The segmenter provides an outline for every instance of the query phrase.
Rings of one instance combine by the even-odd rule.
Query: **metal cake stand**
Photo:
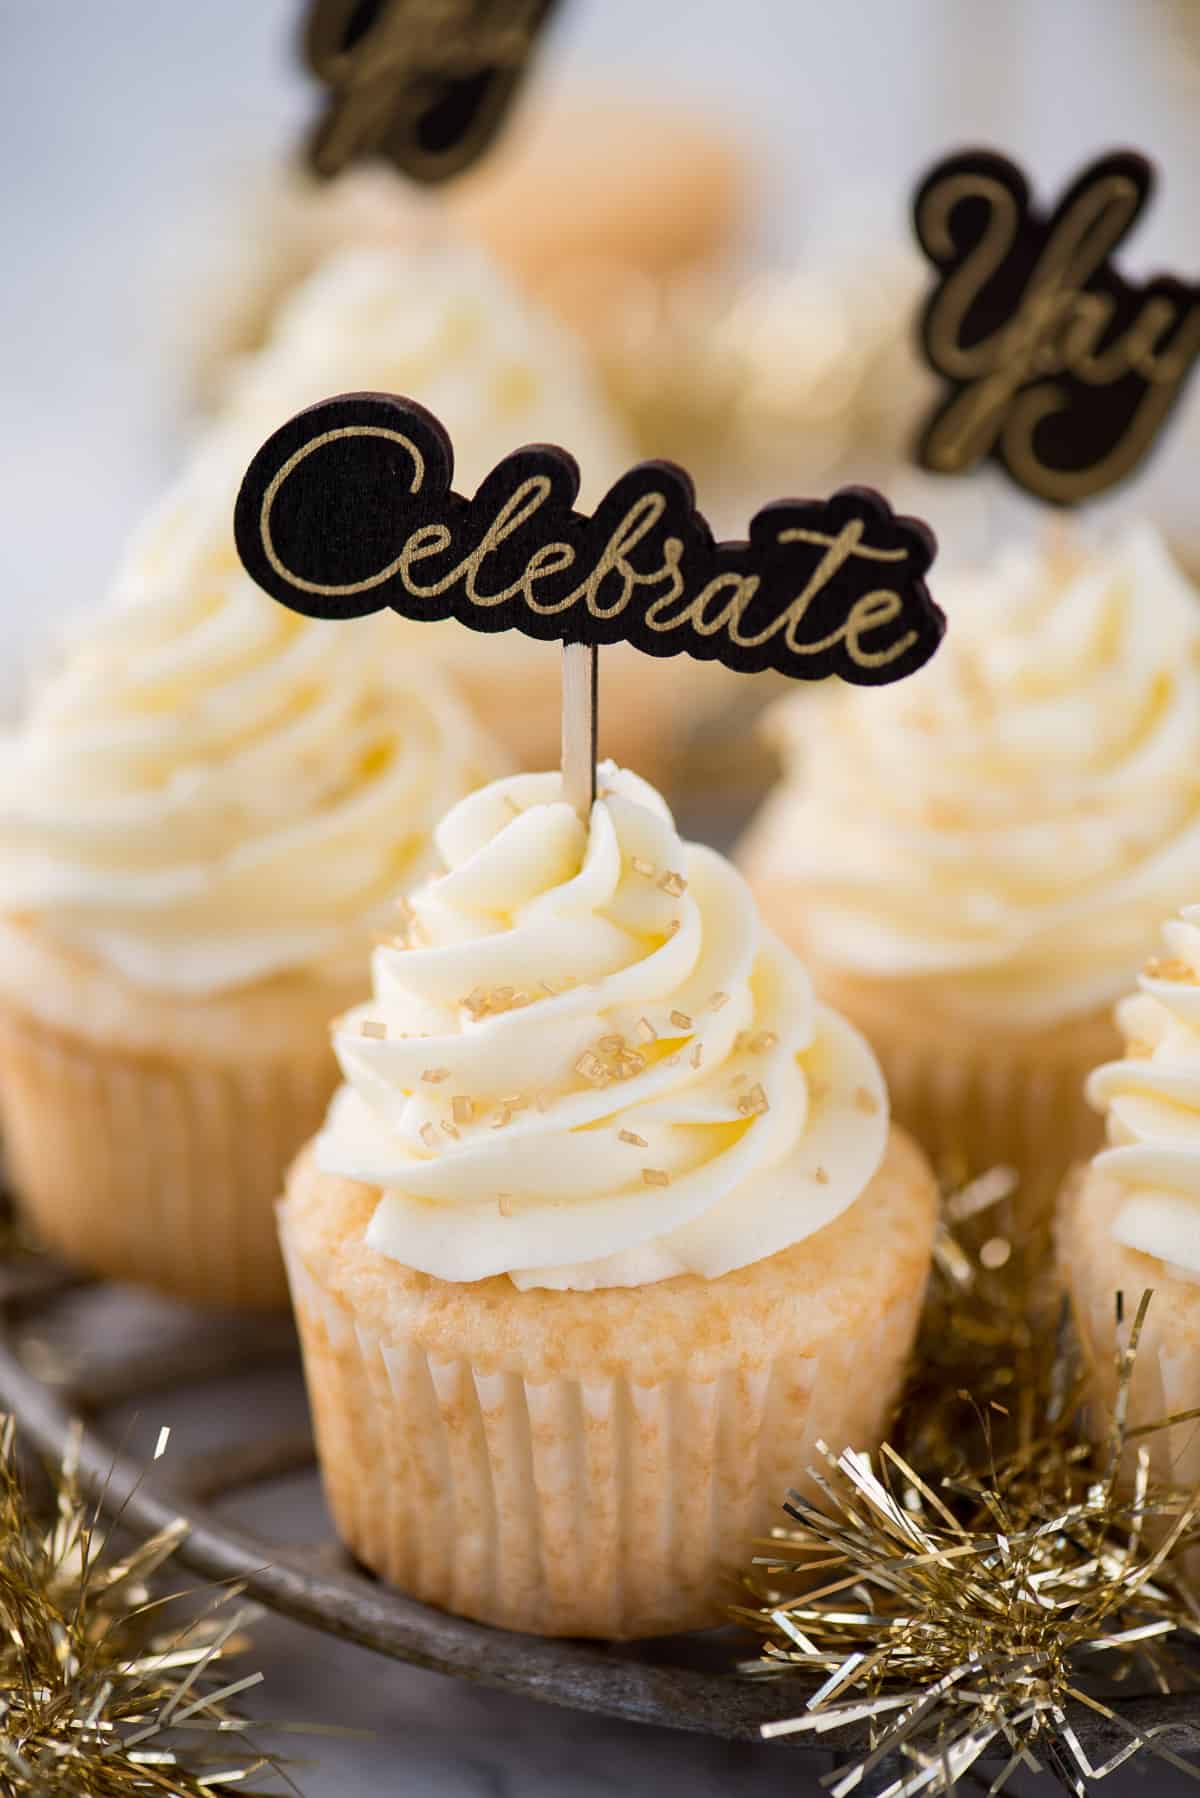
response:
[[[428,1607],[382,1585],[358,1567],[338,1544],[323,1510],[295,1333],[289,1320],[199,1314],[128,1290],[81,1281],[38,1255],[0,1261],[0,1406],[17,1414],[23,1441],[51,1459],[61,1458],[73,1420],[82,1423],[80,1479],[110,1515],[120,1509],[131,1528],[147,1535],[182,1515],[190,1527],[176,1558],[201,1577],[242,1583],[252,1599],[301,1623],[419,1667],[590,1712],[738,1740],[759,1740],[761,1724],[798,1713],[807,1691],[796,1679],[758,1679],[737,1673],[737,1661],[754,1651],[752,1640],[732,1630],[612,1645],[540,1638],[492,1629]],[[1122,1701],[1123,1717],[1143,1728],[1168,1727],[1163,1743],[1181,1752],[1200,1747],[1200,1698],[1147,1696]],[[1094,1764],[1127,1741],[1105,1718],[1080,1707],[1072,1722]],[[862,1745],[862,1731],[846,1730],[819,1737],[784,1737],[782,1743],[837,1757]],[[168,1451],[156,1462],[152,1452],[163,1425],[172,1429]]]

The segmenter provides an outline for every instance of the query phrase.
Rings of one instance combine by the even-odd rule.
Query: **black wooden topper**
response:
[[[777,501],[754,515],[748,542],[715,542],[685,471],[665,462],[640,463],[616,481],[590,517],[574,510],[580,475],[572,456],[554,446],[530,445],[503,458],[469,500],[451,491],[453,448],[441,424],[414,401],[376,394],[348,394],[298,414],[271,436],[250,462],[234,511],[237,547],[248,572],[274,598],[309,617],[348,618],[390,607],[414,620],[454,619],[482,632],[517,629],[534,638],[595,645],[626,641],[657,657],[683,653],[748,672],[770,668],[803,680],[835,675],[868,686],[911,674],[935,652],[945,624],[922,579],[936,551],[933,536],[919,520],[896,515],[882,497],[866,488],[845,488],[826,501]]]
[[[938,274],[921,322],[924,352],[933,369],[950,383],[947,393],[925,425],[917,454],[926,467],[942,472],[963,474],[990,456],[1025,490],[1053,504],[1073,504],[1103,492],[1132,473],[1147,453],[1180,396],[1200,352],[1200,286],[1163,275],[1135,285],[1118,273],[1110,258],[1147,206],[1154,182],[1149,162],[1129,150],[1106,155],[1084,169],[1051,212],[1033,208],[1025,175],[1005,158],[979,149],[950,156],[924,177],[915,200],[916,235]]]
[[[330,91],[329,107],[310,144],[310,160],[317,173],[331,176],[356,158],[380,155],[414,179],[434,183],[460,172],[481,155],[499,129],[557,0],[313,0],[305,33],[305,55],[309,66]]]

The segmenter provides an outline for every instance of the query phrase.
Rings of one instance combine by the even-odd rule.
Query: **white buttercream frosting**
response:
[[[1200,1280],[1200,906],[1192,905],[1163,927],[1164,954],[1149,961],[1139,979],[1139,991],[1119,1004],[1116,1017],[1126,1039],[1124,1058],[1095,1070],[1087,1086],[1089,1100],[1107,1115],[1109,1146],[1095,1158],[1095,1166],[1127,1190],[1112,1223],[1117,1241],[1164,1260],[1191,1279]]]
[[[588,826],[562,798],[559,774],[520,776],[494,783],[454,807],[435,834],[447,870],[414,892],[406,946],[380,946],[373,957],[374,998],[341,1021],[334,1043],[345,1077],[315,1151],[321,1168],[381,1188],[367,1239],[381,1253],[446,1280],[467,1281],[507,1272],[517,1285],[583,1289],[648,1283],[689,1272],[712,1278],[777,1252],[818,1230],[854,1202],[882,1162],[888,1126],[886,1091],[874,1055],[848,1023],[814,1002],[804,968],[763,929],[743,878],[715,851],[681,842],[665,803],[644,782],[605,763]]]
[[[820,960],[855,974],[936,983],[937,1003],[976,1018],[1040,1027],[1112,1002],[1134,977],[1150,925],[1200,888],[1200,599],[1152,529],[1140,525],[1089,553],[1069,545],[1012,551],[987,575],[936,586],[950,626],[939,654],[911,679],[882,690],[831,689],[786,700],[777,714],[789,775],[756,832],[756,871],[773,883],[795,883],[808,938]]]
[[[31,920],[145,988],[201,996],[298,969],[333,972],[363,953],[373,915],[431,864],[431,828],[447,807],[496,770],[501,761],[435,672],[407,663],[392,614],[346,623],[305,621],[266,598],[238,564],[226,509],[200,466],[156,513],[136,542],[117,583],[117,598],[79,633],[61,667],[44,682],[0,759],[0,909]]]

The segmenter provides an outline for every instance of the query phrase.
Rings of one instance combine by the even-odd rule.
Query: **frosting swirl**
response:
[[[149,522],[121,572],[115,603],[79,635],[63,665],[43,685],[0,761],[0,905],[9,915],[27,916],[145,988],[202,996],[297,968],[332,973],[360,954],[374,912],[429,866],[434,820],[498,764],[461,706],[429,668],[406,668],[389,615],[334,625],[304,620],[269,600],[239,567],[221,487],[201,462]]]
[[[1088,1100],[1106,1115],[1110,1146],[1095,1158],[1095,1166],[1127,1190],[1113,1219],[1115,1240],[1168,1262],[1188,1278],[1200,1281],[1200,906],[1191,905],[1162,929],[1166,955],[1150,961],[1139,978],[1139,992],[1119,1003],[1116,1018],[1126,1038],[1125,1058],[1097,1069],[1087,1084]]]
[[[804,888],[805,928],[816,954],[829,964],[867,976],[936,982],[937,1004],[970,1016],[1037,1027],[1106,1005],[1133,979],[1149,919],[1168,912],[1200,884],[1200,603],[1153,530],[1140,525],[1092,554],[1070,548],[1012,552],[988,578],[944,582],[937,591],[951,624],[940,655],[908,681],[863,695],[851,687],[784,702],[777,715],[790,775],[758,827],[751,858],[765,881],[795,882]]]
[[[644,783],[606,763],[588,827],[562,799],[558,773],[500,780],[457,805],[435,834],[448,871],[413,894],[408,946],[375,950],[373,999],[344,1018],[334,1042],[345,1077],[316,1148],[320,1167],[383,1189],[367,1237],[378,1251],[445,1280],[467,1281],[507,1272],[518,1286],[588,1288],[644,1284],[689,1272],[712,1278],[772,1254],[816,1231],[856,1200],[882,1160],[888,1127],[886,1091],[871,1050],[843,1019],[814,1003],[805,971],[761,926],[745,882],[720,855],[680,841],[665,803]]]

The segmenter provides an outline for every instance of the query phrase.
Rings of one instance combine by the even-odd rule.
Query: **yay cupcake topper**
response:
[[[571,799],[586,810],[594,789],[597,648],[623,640],[656,657],[684,653],[746,673],[769,669],[807,681],[835,675],[860,685],[886,684],[915,671],[935,652],[946,622],[923,582],[936,545],[922,522],[894,514],[884,498],[865,488],[846,487],[827,500],[783,500],[757,511],[746,541],[718,542],[695,505],[693,485],[684,470],[664,462],[642,462],[618,479],[590,516],[575,510],[580,471],[568,452],[545,444],[524,447],[503,458],[469,499],[452,491],[453,449],[441,423],[411,399],[352,393],[309,407],[278,429],[254,455],[234,510],[237,547],[248,572],[274,599],[309,617],[344,620],[390,607],[409,619],[432,622],[450,618],[483,633],[512,629],[565,644],[563,766]]]
[[[1102,493],[1131,474],[1145,458],[1179,399],[1200,353],[1200,284],[1161,275],[1139,285],[1120,275],[1111,258],[1145,209],[1153,189],[1153,169],[1143,157],[1124,151],[1104,156],[1082,172],[1050,212],[1032,205],[1026,178],[1013,163],[988,151],[974,150],[952,155],[925,176],[913,209],[917,236],[937,275],[921,325],[924,356],[949,386],[920,435],[919,461],[936,472],[961,474],[991,457],[1027,492],[1056,505],[1074,504]]]
[[[358,157],[382,156],[415,180],[434,183],[460,172],[481,155],[500,127],[556,0],[313,0],[305,37],[307,65],[329,90],[329,106],[310,146],[310,159],[317,174],[332,175]]]

